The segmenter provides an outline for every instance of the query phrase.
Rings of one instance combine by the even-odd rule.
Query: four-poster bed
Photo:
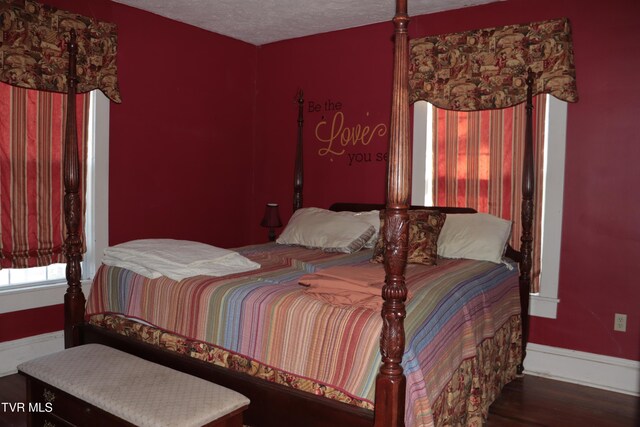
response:
[[[374,390],[373,404],[339,387],[334,391],[362,404],[348,404],[312,394],[325,394],[325,390],[303,391],[245,374],[242,369],[230,369],[180,354],[184,352],[180,342],[167,343],[164,349],[120,333],[128,320],[118,316],[107,317],[113,313],[108,305],[99,306],[98,289],[88,308],[101,318],[85,319],[85,300],[80,285],[81,240],[79,236],[78,165],[73,108],[68,108],[65,160],[65,215],[68,235],[66,243],[68,288],[65,298],[65,345],[69,347],[85,343],[98,342],[122,349],[140,356],[210,380],[243,393],[252,400],[245,422],[251,425],[301,425],[400,426],[417,415],[405,413],[408,385],[402,358],[407,356],[407,337],[405,333],[405,319],[428,286],[410,285],[413,295],[409,295],[406,275],[411,276],[417,267],[408,270],[410,189],[409,84],[409,45],[407,27],[409,22],[406,0],[397,0],[394,20],[395,38],[394,71],[386,205],[384,211],[384,271],[386,279],[381,291],[383,302],[379,315],[374,316],[380,321],[379,348],[379,370],[368,390]],[[488,271],[505,277],[491,285],[489,292],[497,288],[507,300],[516,293],[518,314],[505,309],[497,328],[508,326],[510,330],[503,339],[510,353],[503,356],[507,362],[510,356],[524,354],[528,327],[528,303],[531,268],[531,237],[533,182],[531,135],[531,100],[534,82],[533,73],[529,72],[527,80],[527,131],[523,188],[523,229],[522,244],[519,252],[509,248],[507,255],[519,263],[519,281],[512,278],[504,265],[491,266]],[[292,286],[306,270],[317,271],[326,262],[342,262],[343,256],[316,251],[309,255],[301,249],[293,255],[277,258],[262,250],[250,247],[239,250],[244,254],[262,259],[267,266],[279,263],[287,264],[287,279],[273,279],[274,284]],[[302,207],[302,94],[299,95],[299,139],[294,180],[294,209]],[[496,380],[498,389],[513,377],[516,365],[522,373],[522,358],[518,356],[517,361],[507,365]],[[72,36],[69,48],[69,94],[72,99],[75,92],[75,50]],[[163,333],[144,325],[131,327],[140,335],[153,335],[152,340],[159,341]],[[484,408],[477,409],[475,416],[482,418],[497,390],[491,390]],[[424,385],[412,377],[419,371],[412,368],[411,391]],[[427,406],[418,414],[433,419],[434,408]],[[349,211],[369,210],[372,206],[346,205]],[[461,213],[465,211],[446,208],[435,208],[442,213]],[[231,286],[233,278],[220,278],[220,284]],[[482,336],[472,347],[492,341]],[[265,282],[264,276],[255,276],[250,283]],[[421,391],[423,400],[435,405],[432,398]],[[451,409],[441,402],[440,415]],[[356,254],[360,263],[368,257],[362,254]],[[443,262],[442,269],[457,262]],[[224,356],[233,359],[236,354],[232,351]],[[314,386],[327,387],[320,379]],[[345,206],[334,206],[334,210],[345,210]],[[235,363],[247,363],[246,359],[239,358]],[[304,267],[291,274],[291,268]],[[353,367],[365,361],[356,359]],[[110,330],[105,328],[107,322],[113,324]],[[104,268],[106,276],[114,272]],[[178,339],[188,337],[178,332]],[[288,371],[284,367],[282,373],[286,378]],[[523,331],[519,336],[521,318]],[[466,408],[461,419],[466,419]],[[515,289],[509,283],[518,283]],[[443,382],[451,386],[451,380]]]

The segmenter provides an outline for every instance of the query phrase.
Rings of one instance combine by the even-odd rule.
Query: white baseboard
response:
[[[64,349],[64,331],[57,331],[50,333],[44,334],[11,341],[0,343],[0,376],[6,376],[17,372],[17,366],[21,363],[28,360],[56,352]]]
[[[579,384],[636,396],[640,396],[640,362],[636,361],[542,345],[529,342],[527,346],[527,353],[524,364],[526,374]]]

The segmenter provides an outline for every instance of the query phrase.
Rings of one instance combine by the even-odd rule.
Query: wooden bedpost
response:
[[[382,362],[376,381],[375,406],[375,427],[393,427],[404,426],[404,418],[406,381],[401,364],[405,346],[404,319],[406,315],[405,302],[407,295],[404,275],[407,261],[408,241],[408,213],[411,183],[411,154],[409,134],[408,52],[408,28],[407,0],[396,0],[396,13],[393,21],[395,29],[394,66],[387,185],[387,199],[385,215],[385,264],[386,282],[382,290],[383,302],[382,314],[383,322],[380,343]]]
[[[303,203],[303,125],[304,121],[303,116],[304,97],[302,89],[300,89],[297,95],[298,109],[298,129],[296,151],[296,157],[294,171],[294,188],[293,209],[294,213],[298,209],[302,207]]]
[[[532,230],[534,211],[534,204],[533,199],[535,186],[533,140],[533,123],[532,119],[533,109],[533,85],[534,81],[533,72],[529,69],[526,81],[527,85],[526,112],[525,143],[524,151],[522,185],[522,205],[521,212],[522,230],[520,251],[522,255],[520,266],[520,279],[519,277],[522,326],[522,359],[517,368],[518,374],[522,374],[524,370],[523,362],[526,355],[526,346],[528,341],[529,327],[529,298],[531,286],[532,254],[532,247],[533,237]]]
[[[80,172],[77,139],[76,116],[76,87],[77,83],[76,70],[76,62],[77,48],[75,31],[71,30],[68,46],[69,58],[68,87],[63,167],[64,179],[64,208],[65,222],[67,231],[64,246],[65,245],[67,289],[64,299],[64,317],[65,349],[80,344],[80,326],[84,319],[85,298],[83,294],[80,281],[81,277],[82,244],[80,235],[81,201],[79,193]]]

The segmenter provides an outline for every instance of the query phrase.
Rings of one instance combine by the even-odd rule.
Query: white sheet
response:
[[[165,276],[174,280],[178,280],[199,275],[221,276],[258,269],[260,265],[233,251],[197,242],[183,240],[165,239],[141,239],[127,242],[107,248],[104,253],[103,263],[107,265],[125,268],[152,279]]]

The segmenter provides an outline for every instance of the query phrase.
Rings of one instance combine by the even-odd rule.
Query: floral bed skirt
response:
[[[488,414],[489,407],[498,395],[503,386],[515,378],[521,352],[521,334],[520,315],[511,317],[496,333],[493,337],[485,340],[479,345],[476,357],[464,360],[453,374],[451,379],[432,406],[433,416],[436,426],[481,426]],[[249,358],[228,351],[207,343],[182,337],[117,315],[100,314],[89,317],[90,323],[159,347],[279,384],[297,389],[373,411],[373,406],[370,402],[347,394],[332,387],[267,366]]]

